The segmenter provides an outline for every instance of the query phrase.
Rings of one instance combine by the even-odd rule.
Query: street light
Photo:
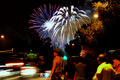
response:
[[[5,36],[3,35],[1,35],[2,40]]]
[[[96,13],[92,16],[96,19],[99,17],[98,13]]]
[[[73,44],[72,42],[72,46],[75,46],[74,42]]]

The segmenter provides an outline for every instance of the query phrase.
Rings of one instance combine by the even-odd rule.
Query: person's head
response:
[[[67,61],[67,64],[72,64],[73,62],[73,61],[72,57],[69,57]]]
[[[57,49],[54,49],[54,56],[61,56],[61,50],[59,48],[55,48]]]
[[[113,59],[110,57],[106,57],[106,63],[114,64],[113,63]]]
[[[78,57],[78,59],[77,63],[81,62],[82,63],[84,64],[85,62],[85,58],[81,57]]]
[[[99,54],[98,58],[97,59],[99,64],[102,64],[100,63],[105,62],[105,55],[103,54]]]

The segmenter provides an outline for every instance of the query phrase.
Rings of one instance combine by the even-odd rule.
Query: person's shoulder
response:
[[[107,67],[113,68],[113,65],[109,63],[108,62]]]
[[[58,60],[63,60],[63,58],[59,56],[55,59]]]
[[[102,66],[106,65],[106,62],[104,62],[99,65]]]
[[[104,68],[102,67],[106,66],[106,62],[101,63],[98,67],[99,68]]]
[[[53,61],[57,61],[63,58],[56,56],[58,57],[55,57]]]
[[[64,58],[60,57],[61,60],[64,60],[62,59]]]
[[[57,60],[56,56],[53,61],[54,62],[58,61]]]

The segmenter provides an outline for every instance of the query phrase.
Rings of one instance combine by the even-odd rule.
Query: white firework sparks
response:
[[[43,31],[41,32],[40,31],[40,35],[42,33],[44,34],[47,33],[46,37],[51,37],[53,45],[56,47],[58,47],[64,51],[64,47],[65,49],[64,45],[68,43],[69,43],[69,41],[74,39],[76,37],[74,37],[76,32],[80,27],[81,29],[81,25],[89,23],[87,22],[91,20],[89,18],[86,13],[87,12],[82,11],[84,10],[79,10],[77,7],[71,6],[70,9],[67,7],[63,7],[61,8],[53,14],[53,16],[44,22],[40,27],[40,30],[42,27]]]
[[[78,29],[78,27],[79,29],[84,22],[86,25],[89,20],[89,18],[83,10],[79,10],[79,9],[73,6],[72,5],[70,11],[68,7],[66,7],[60,8],[59,11],[56,11],[53,16],[48,22],[54,22],[52,23],[53,25],[51,26],[49,25],[49,29],[48,28],[47,26],[46,29],[54,31],[53,32],[52,36],[51,34],[52,42],[57,44],[54,45],[60,46],[59,47],[64,49],[64,45],[68,43],[69,43],[69,41],[74,39],[75,34]]]

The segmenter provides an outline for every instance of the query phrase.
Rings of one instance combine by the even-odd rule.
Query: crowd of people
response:
[[[90,58],[90,56],[86,58],[79,57],[75,58],[71,57],[68,58],[67,63],[64,67],[63,64],[63,60],[61,56],[60,57],[61,51],[59,48],[56,48],[54,51],[54,56],[55,56],[53,60],[53,63],[50,76],[49,80],[120,80],[120,62],[119,57],[107,56],[103,54],[98,54],[100,55],[96,58],[98,59],[92,58]]]

